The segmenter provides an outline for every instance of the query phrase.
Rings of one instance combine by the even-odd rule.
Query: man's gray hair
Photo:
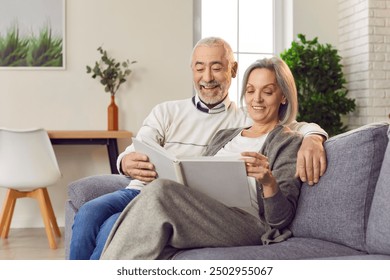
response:
[[[286,104],[280,106],[279,111],[279,119],[281,124],[288,124],[295,120],[298,110],[298,104],[297,91],[295,81],[290,69],[286,63],[281,59],[277,57],[272,57],[270,58],[266,58],[259,60],[257,60],[248,67],[245,72],[243,77],[241,95],[240,99],[242,104],[245,97],[246,89],[247,84],[250,73],[255,69],[261,69],[265,68],[275,73],[276,80],[277,84],[285,97],[287,101]]]
[[[191,65],[192,63],[193,55],[196,48],[200,46],[207,46],[209,47],[217,45],[221,45],[224,47],[225,51],[226,58],[229,62],[230,67],[231,66],[235,63],[235,59],[233,51],[231,47],[224,39],[217,37],[205,37],[197,42],[193,49],[191,56]]]

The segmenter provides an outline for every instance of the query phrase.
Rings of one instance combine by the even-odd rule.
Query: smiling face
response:
[[[275,74],[274,72],[264,68],[256,68],[249,75],[245,93],[245,102],[250,116],[253,120],[255,125],[276,125],[279,121],[279,108],[281,104],[286,102],[286,99],[277,84]]]
[[[232,77],[234,78],[236,75],[237,64],[235,63],[231,66],[226,56],[226,51],[223,45],[218,45],[209,46],[205,45],[200,45],[194,50],[191,67],[192,67],[194,87],[202,101],[211,108],[215,105],[219,103],[228,95],[228,91],[230,86]]]

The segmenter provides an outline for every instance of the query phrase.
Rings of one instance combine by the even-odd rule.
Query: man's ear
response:
[[[232,78],[235,78],[237,74],[238,64],[237,62],[234,62],[231,69],[231,74]]]

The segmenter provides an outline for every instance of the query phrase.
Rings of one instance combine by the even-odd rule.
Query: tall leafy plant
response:
[[[346,82],[342,69],[341,60],[337,50],[329,44],[319,44],[317,36],[312,40],[307,40],[304,34],[298,34],[298,40],[292,42],[291,47],[280,54],[280,56],[290,68],[294,76],[297,88],[299,105],[298,121],[314,122],[318,124],[331,135],[335,135],[346,131],[347,127],[342,123],[341,116],[354,111],[356,106],[354,100],[347,97],[348,91],[345,86]]]

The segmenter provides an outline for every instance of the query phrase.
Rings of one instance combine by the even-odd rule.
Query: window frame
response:
[[[292,17],[292,5],[293,5],[291,0],[273,0],[274,12],[274,48],[273,53],[276,55],[280,54],[284,49],[288,47],[293,38]],[[201,39],[201,2],[203,0],[193,0],[193,46]]]

